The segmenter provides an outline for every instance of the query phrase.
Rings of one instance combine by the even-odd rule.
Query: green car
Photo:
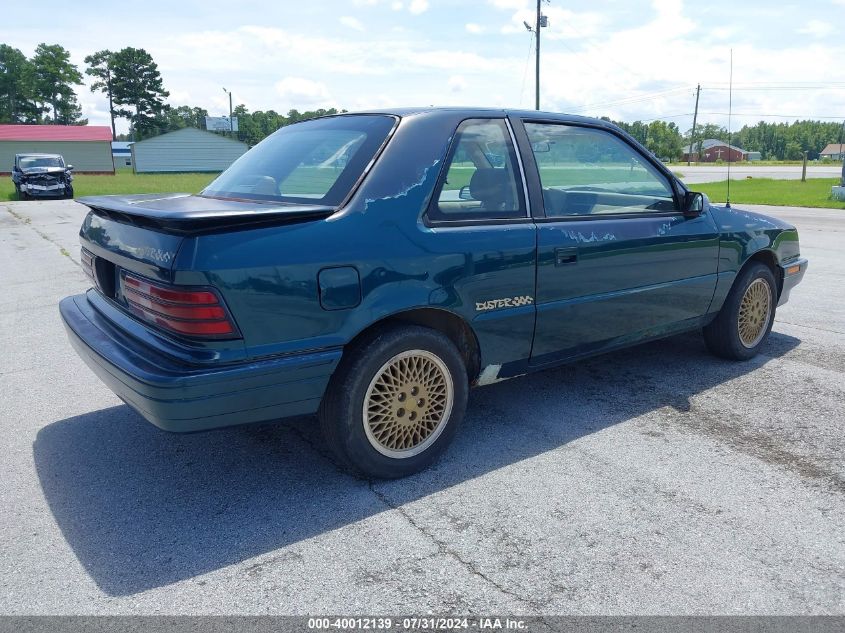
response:
[[[284,127],[241,157],[199,195],[179,194],[92,197],[79,200],[90,208],[80,232],[83,265],[93,285],[87,293],[63,299],[59,307],[72,344],[97,375],[144,418],[167,431],[190,432],[316,413],[328,444],[342,465],[374,477],[399,477],[428,467],[458,432],[471,388],[689,330],[702,329],[709,349],[721,356],[742,361],[755,356],[765,344],[777,310],[806,271],[795,228],[779,220],[734,208],[711,205],[705,196],[691,191],[631,137],[606,121],[533,111],[433,108],[330,116]]]

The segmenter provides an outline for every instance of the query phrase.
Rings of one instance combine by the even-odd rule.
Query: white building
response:
[[[160,172],[220,172],[226,169],[249,148],[246,144],[223,135],[192,128],[186,128],[130,144],[133,169],[137,173]]]

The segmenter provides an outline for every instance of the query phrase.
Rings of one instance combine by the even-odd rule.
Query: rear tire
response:
[[[406,476],[427,468],[441,455],[453,438],[465,412],[468,392],[468,379],[462,357],[450,339],[438,331],[418,326],[390,325],[366,337],[346,352],[330,383],[318,413],[325,440],[340,463],[345,467],[366,476],[389,479]]]
[[[774,321],[778,296],[775,278],[770,268],[762,263],[753,263],[744,269],[734,283],[722,307],[714,321],[703,328],[705,343],[710,351],[720,357],[736,360],[747,360],[757,355],[767,339]]]

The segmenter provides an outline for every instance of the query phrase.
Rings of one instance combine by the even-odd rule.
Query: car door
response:
[[[525,163],[534,185],[540,188],[543,217],[534,219],[538,224],[537,317],[531,360],[532,365],[542,365],[690,327],[706,313],[715,289],[719,243],[717,226],[706,212],[692,218],[680,211],[680,193],[670,177],[625,137],[599,126],[545,121],[525,121],[523,143],[531,147]]]
[[[536,267],[536,229],[530,213],[521,163],[516,151],[510,126],[504,117],[467,118],[458,125],[427,211],[418,241],[418,247],[430,254],[428,271],[437,283],[436,303],[452,306],[470,322],[481,349],[481,383],[524,371],[529,359],[535,322],[533,299]]]

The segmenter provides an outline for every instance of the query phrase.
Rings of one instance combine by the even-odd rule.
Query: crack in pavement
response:
[[[831,333],[841,334],[845,335],[845,332],[824,328],[791,322],[779,319],[775,319],[775,323],[781,323],[790,325],[796,327],[826,332]]]
[[[4,209],[22,225],[27,227],[33,231],[39,236],[50,243],[59,248],[60,253],[65,257],[66,257],[75,265],[81,269],[82,267],[80,263],[73,259],[70,253],[60,244],[48,235],[33,226],[31,219],[24,216],[14,211],[6,205],[1,207]]]
[[[437,554],[447,556],[455,560],[463,567],[472,574],[498,590],[502,593],[539,612],[543,605],[520,595],[505,587],[478,569],[472,562],[465,559],[459,554],[449,548],[447,544],[439,539],[421,525],[402,507],[392,502],[386,495],[375,488],[376,482],[371,479],[366,479],[349,471],[338,465],[324,445],[316,443],[296,426],[290,426],[293,433],[306,445],[313,451],[330,462],[337,471],[357,480],[367,484],[370,491],[384,506],[399,513],[402,518],[428,540],[437,547]]]
[[[473,575],[481,579],[501,592],[538,612],[542,609],[542,605],[528,598],[524,597],[505,587],[477,568],[472,562],[465,559],[421,525],[402,507],[394,503],[382,492],[376,490],[374,481],[369,479],[368,484],[371,491],[384,505],[400,514],[408,523],[429,540],[438,548],[439,553],[454,559]]]

